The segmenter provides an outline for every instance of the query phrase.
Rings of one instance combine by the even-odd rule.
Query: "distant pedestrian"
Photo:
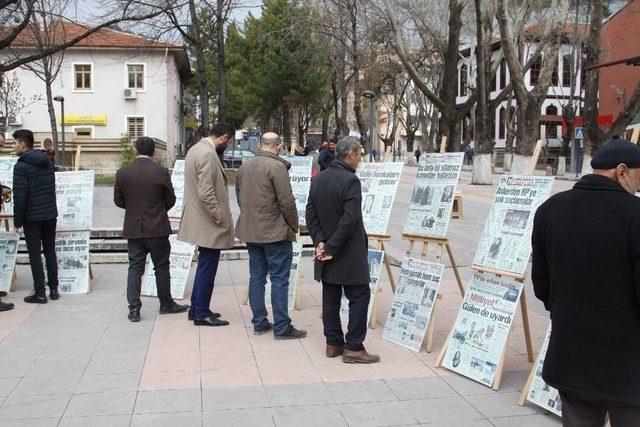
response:
[[[603,426],[607,412],[612,426],[640,426],[640,303],[640,199],[635,195],[640,189],[640,147],[626,140],[618,139],[611,141],[596,152],[591,162],[594,173],[583,177],[572,189],[553,196],[540,206],[535,215],[532,239],[533,255],[532,279],[536,297],[542,301],[550,314],[552,326],[551,335],[542,375],[547,383],[559,390],[562,403],[562,418],[565,426]],[[575,215],[586,211],[589,215]]]
[[[334,161],[335,157],[334,153],[336,144],[334,140],[330,140],[327,145],[319,154],[318,159],[318,163],[320,167],[321,171],[327,169],[330,163]]]
[[[260,145],[260,151],[240,168],[236,180],[236,191],[240,214],[236,227],[236,237],[242,241],[246,242],[250,259],[249,300],[253,316],[252,321],[255,335],[259,335],[272,330],[276,340],[304,338],[307,332],[294,328],[288,313],[289,278],[293,256],[292,242],[296,240],[296,234],[298,230],[298,215],[288,173],[291,164],[279,157],[280,147],[280,140],[277,134],[269,132],[263,135]],[[271,280],[271,302],[274,321],[273,325],[268,321],[265,303],[265,286],[268,275]]]
[[[43,150],[45,154],[49,160],[53,165],[55,170],[57,170],[55,164],[55,152],[53,148],[53,141],[49,138],[45,138],[42,145],[43,146]]]
[[[465,164],[470,165],[474,164],[473,163],[474,150],[469,144],[465,150]]]
[[[418,148],[415,149],[414,153],[416,160],[416,164],[419,164],[421,153],[420,149]]]
[[[167,213],[176,203],[176,198],[168,169],[151,160],[155,153],[155,141],[148,137],[140,137],[135,142],[136,160],[117,171],[114,189],[114,201],[116,206],[125,209],[123,236],[127,240],[129,263],[127,286],[127,297],[130,311],[128,317],[133,322],[140,322],[140,311],[142,304],[140,298],[142,277],[145,271],[147,255],[150,254],[154,267],[157,293],[160,304],[159,314],[179,313],[186,311],[190,306],[177,304],[171,296],[170,269],[170,245],[169,236],[172,232]]]
[[[43,250],[46,261],[47,277],[51,300],[57,300],[60,296],[58,290],[58,268],[55,247],[56,227],[58,214],[56,201],[55,184],[55,174],[53,166],[43,151],[34,150],[34,137],[32,131],[25,129],[20,129],[13,133],[13,150],[19,157],[13,171],[14,224],[16,233],[23,229],[34,283],[34,290],[30,295],[24,298],[24,302],[43,304],[47,303],[44,271],[41,256]]]
[[[379,162],[380,156],[378,150],[374,148],[372,151],[372,155],[374,162]]]

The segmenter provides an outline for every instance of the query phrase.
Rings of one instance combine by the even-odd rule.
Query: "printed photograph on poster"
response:
[[[57,230],[89,230],[92,225],[94,182],[94,171],[85,171],[56,172],[55,176],[56,180],[56,199],[58,212],[57,225]]]
[[[546,384],[542,376],[542,372],[551,333],[551,325],[549,325],[543,342],[535,364],[534,365],[535,373],[530,387],[527,394],[527,400],[538,406],[559,416],[562,416],[562,405],[558,390]]]
[[[1,268],[0,275],[0,291],[8,292],[11,287],[15,266],[18,248],[19,236],[17,233],[2,231],[0,231],[0,262]]]
[[[554,181],[554,177],[531,176],[502,176],[498,187],[495,200],[491,207],[486,223],[475,254],[473,264],[479,266],[490,269],[524,275],[531,253],[531,236],[535,211],[549,197]]]
[[[13,168],[17,162],[18,158],[17,156],[2,156],[0,159],[0,184],[4,185],[10,188],[13,188]],[[2,212],[13,216],[13,201],[7,203],[3,202],[2,207],[3,208]]]
[[[367,319],[368,323],[371,318],[372,310],[378,288],[379,281],[383,262],[384,262],[384,251],[373,250],[369,249],[368,252],[368,262],[371,281],[369,285],[371,294],[368,308]],[[349,310],[347,298],[343,295],[341,302],[340,315],[342,324],[347,324],[348,322]]]
[[[455,192],[462,168],[464,153],[428,153],[421,156],[408,214],[404,229],[404,233],[422,237],[445,238],[451,216]]]
[[[294,197],[296,202],[296,206],[300,225],[305,225],[306,207],[310,188],[313,158],[309,157],[298,156],[286,157],[286,160],[292,164],[289,171],[290,177],[290,181]]]
[[[171,245],[170,258],[171,293],[173,298],[181,300],[184,299],[184,295],[196,247],[189,243],[183,242],[177,239],[177,235],[173,234],[168,237]],[[145,276],[142,288],[142,295],[149,296],[157,296],[157,291],[155,275],[153,264],[150,259],[147,264]]]
[[[288,292],[288,310],[290,311],[295,308],[295,303],[297,288],[299,286],[300,272],[300,264],[303,245],[299,240],[298,242],[293,242],[293,257],[290,272]],[[265,287],[265,303],[267,308],[271,308],[271,281],[268,274],[267,276],[267,281]]]
[[[387,317],[383,332],[382,338],[417,352],[420,351],[431,316],[441,281],[444,265],[413,258],[405,258],[402,263],[399,281]]]
[[[388,224],[399,181],[403,167],[403,163],[383,162],[381,163],[361,163],[357,170],[357,175],[360,179],[362,191],[362,211],[364,224],[366,232],[372,234],[386,234]]]
[[[185,160],[176,160],[174,164],[173,170],[171,176],[171,180],[174,190],[176,197],[176,202],[173,208],[168,211],[168,216],[171,218],[180,218],[182,215],[182,210],[184,198],[185,166]]]
[[[89,251],[90,231],[84,231],[80,232],[57,232],[55,245],[58,268],[59,292],[62,294],[81,294],[89,292],[89,266],[90,256]]]
[[[450,341],[446,350],[443,362],[444,367],[488,386],[492,386],[500,359],[513,323],[523,285],[515,280],[483,273],[474,273],[466,292],[453,327]]]

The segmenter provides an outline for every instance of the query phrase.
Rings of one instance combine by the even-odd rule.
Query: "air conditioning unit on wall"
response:
[[[128,100],[135,99],[137,98],[137,93],[135,89],[126,88],[125,90],[124,88],[124,98]]]

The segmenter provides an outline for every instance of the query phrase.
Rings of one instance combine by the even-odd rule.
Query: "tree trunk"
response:
[[[224,6],[224,0],[217,0],[216,16],[217,30],[217,51],[218,91],[218,121],[224,121],[226,114],[226,69],[225,46],[224,21],[224,14],[223,10]]]
[[[209,97],[207,88],[207,84],[205,64],[205,53],[202,47],[202,32],[194,0],[189,0],[189,5],[191,24],[191,28],[196,42],[194,48],[196,59],[196,74],[198,81],[198,99],[199,105],[200,123],[197,131],[202,138],[208,135],[210,127],[209,102]]]
[[[331,110],[325,110],[323,116],[322,115],[321,130],[322,128],[321,134],[321,138],[322,142],[328,141],[329,137],[329,122],[330,118]]]
[[[558,158],[558,163],[556,175],[559,176],[564,176],[566,173],[566,157],[561,155]]]
[[[491,154],[474,154],[473,161],[472,184],[483,185],[492,185],[491,160]]]
[[[289,107],[286,103],[282,108],[282,133],[286,152],[288,153],[291,147],[291,131],[290,116]]]
[[[47,105],[50,123],[53,145],[54,143],[54,151],[58,152],[58,138],[57,125],[55,113],[55,106],[51,89],[52,81],[49,77],[51,73],[45,70],[45,83],[46,91]],[[63,116],[60,120],[64,120]]]

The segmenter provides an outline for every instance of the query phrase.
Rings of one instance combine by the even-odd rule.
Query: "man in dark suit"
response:
[[[150,253],[155,272],[157,292],[160,303],[160,314],[178,313],[188,310],[189,306],[177,304],[171,297],[170,282],[170,243],[168,237],[172,232],[167,213],[175,204],[176,198],[168,170],[154,162],[152,158],[155,152],[155,141],[148,137],[141,137],[135,142],[136,160],[130,165],[117,170],[114,192],[114,202],[119,207],[125,209],[125,217],[123,235],[128,241],[129,268],[128,277],[127,296],[130,312],[128,317],[133,322],[140,322],[140,307],[141,279],[145,269],[146,256]]]
[[[339,140],[336,149],[336,160],[332,163],[312,181],[306,212],[306,223],[316,248],[315,279],[323,283],[323,298],[322,305],[324,332],[326,339],[326,356],[331,358],[342,355],[344,363],[375,363],[380,360],[380,356],[368,354],[363,345],[367,327],[367,315],[370,298],[370,277],[368,263],[368,242],[363,222],[361,207],[362,201],[361,184],[354,172],[361,159],[361,144],[356,137],[345,137]],[[340,318],[340,308],[343,291],[349,302],[349,318],[347,335],[343,334]]]

